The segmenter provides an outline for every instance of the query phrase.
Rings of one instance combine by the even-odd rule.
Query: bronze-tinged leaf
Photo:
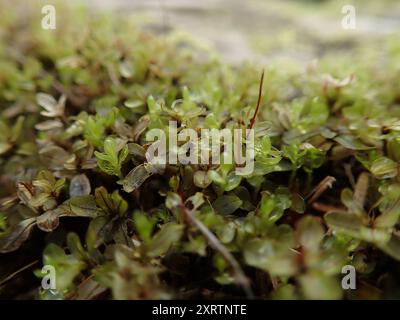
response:
[[[113,227],[113,220],[109,220],[106,216],[99,216],[91,221],[87,230],[86,235],[86,243],[88,251],[91,252],[107,240],[107,237],[111,237],[112,233],[111,231]]]
[[[133,129],[133,131],[134,141],[138,141],[143,132],[146,130],[150,122],[150,119],[147,117],[142,117],[142,119],[137,123]]]
[[[296,212],[301,214],[305,212],[305,202],[303,198],[297,193],[291,193],[290,196],[291,205],[290,209]]]
[[[49,145],[41,149],[39,152],[41,159],[48,167],[54,170],[60,170],[64,169],[64,165],[70,157],[70,154],[62,148],[58,146],[53,145]]]
[[[71,181],[69,189],[70,197],[82,196],[89,195],[91,191],[91,187],[90,182],[86,175],[84,174],[74,176],[71,180]]]
[[[42,131],[44,131],[56,129],[61,128],[63,127],[63,123],[61,121],[57,120],[46,120],[46,121],[39,123],[35,125],[35,129]]]
[[[89,195],[85,196],[80,196],[72,198],[65,203],[69,205],[70,213],[67,215],[85,217],[89,217],[93,218],[97,217],[101,210],[97,207],[95,199],[92,195]]]
[[[130,171],[127,175],[123,180],[123,187],[124,191],[129,193],[132,192],[138,188],[153,174],[152,172],[147,170],[144,164],[141,164]]]
[[[36,195],[29,201],[29,205],[33,207],[38,208],[42,206],[48,201],[53,198],[52,197],[51,194],[47,193],[40,193]]]
[[[30,234],[32,229],[36,223],[36,218],[30,218],[22,221],[14,227],[10,234],[0,237],[0,252],[3,253],[11,252],[17,250],[28,238]]]
[[[103,187],[96,188],[95,193],[95,200],[97,205],[105,212],[112,212],[114,207],[112,200],[105,187],[101,186]]]
[[[7,197],[0,199],[0,209],[1,211],[6,210],[12,207],[18,203],[18,197],[16,196],[11,196]]]
[[[56,99],[52,96],[46,93],[38,93],[36,96],[36,100],[38,104],[46,110],[50,111],[54,108],[56,107],[57,103]]]
[[[130,154],[139,159],[143,161],[146,159],[146,149],[142,146],[138,144],[134,143],[129,143],[127,144],[129,153]]]
[[[369,184],[369,173],[365,172],[362,172],[359,176],[356,184],[354,190],[354,200],[359,208],[363,208],[364,206],[368,190]]]
[[[38,104],[45,109],[45,110],[41,112],[42,115],[48,117],[56,117],[63,116],[65,107],[66,98],[65,94],[61,96],[59,101],[57,102],[51,95],[44,93],[38,93],[36,97],[37,101]]]
[[[28,205],[30,200],[31,200],[35,193],[34,190],[32,183],[28,182],[19,182],[17,185],[17,195],[23,204]]]
[[[46,232],[50,232],[54,230],[58,227],[59,223],[59,219],[60,217],[68,215],[68,211],[64,210],[62,205],[54,210],[50,210],[44,213],[36,218],[38,228]]]

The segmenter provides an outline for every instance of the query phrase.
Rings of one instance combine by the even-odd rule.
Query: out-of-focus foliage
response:
[[[208,57],[188,40],[175,37],[173,33],[160,37],[138,28],[132,20],[64,8],[58,10],[57,30],[47,31],[40,28],[41,11],[34,7],[23,16],[11,7],[4,9],[0,3],[0,253],[0,281],[12,272],[37,259],[44,265],[53,265],[57,272],[57,291],[39,291],[40,267],[24,283],[5,282],[0,288],[0,296],[18,297],[29,292],[29,297],[75,299],[110,298],[122,299],[215,298],[244,297],[228,258],[213,246],[202,227],[216,237],[247,277],[251,291],[259,298],[292,299],[321,299],[398,297],[399,288],[392,285],[399,281],[400,237],[398,226],[400,211],[400,63],[400,41],[394,38],[385,43],[385,61],[363,56],[351,61],[351,75],[347,64],[323,62],[322,67],[305,65],[301,72],[278,65],[266,67],[262,102],[255,126],[255,167],[253,173],[243,176],[236,175],[234,165],[168,165],[162,168],[146,161],[145,152],[149,145],[145,133],[152,128],[166,129],[169,120],[178,120],[179,128],[244,128],[248,126],[257,100],[260,67],[249,64],[234,68]],[[357,291],[344,291],[341,287],[343,265],[353,265],[357,271]],[[329,176],[336,179],[331,188],[319,183]]]

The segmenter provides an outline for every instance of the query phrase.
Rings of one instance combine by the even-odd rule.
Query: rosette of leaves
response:
[[[65,179],[56,179],[50,171],[40,171],[35,180],[24,182],[19,182],[18,187],[17,196],[21,204],[21,208],[23,219],[13,226],[8,229],[0,238],[0,251],[4,253],[17,250],[28,238],[31,232],[33,227],[37,226],[41,231],[50,232],[54,230],[59,226],[59,217],[70,216],[88,217],[91,218],[96,217],[100,211],[95,202],[93,197],[89,195],[84,195],[73,197],[65,201],[61,201],[60,195],[65,184]]]
[[[400,211],[399,185],[395,183],[384,184],[380,186],[379,191],[382,195],[367,211],[365,208],[365,199],[367,195],[369,183],[369,178],[367,172],[360,175],[354,192],[349,189],[344,189],[341,195],[342,203],[346,206],[347,210],[336,212],[330,212],[326,214],[325,219],[328,225],[336,232],[345,234],[359,240],[371,243],[396,259],[400,259],[400,245],[398,231],[396,226],[399,219]]]

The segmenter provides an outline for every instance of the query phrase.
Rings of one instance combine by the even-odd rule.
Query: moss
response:
[[[102,15],[65,7],[59,15],[58,24],[64,26],[51,31],[40,29],[40,10],[21,18],[16,7],[2,14],[0,39],[0,198],[0,262],[1,297],[20,297],[27,292],[34,298],[114,298],[118,299],[244,297],[313,299],[392,297],[397,288],[385,286],[385,275],[398,280],[400,193],[399,168],[400,155],[399,60],[398,39],[388,39],[385,61],[371,63],[371,52],[360,51],[357,60],[323,60],[321,65],[288,67],[278,65],[266,67],[264,86],[259,84],[260,66],[249,64],[233,67],[207,56],[188,39],[177,38],[171,33],[160,37],[119,16]],[[167,130],[170,120],[176,121],[178,133],[185,129],[244,129],[255,126],[255,170],[242,176],[237,173],[235,164],[156,164],[145,155],[151,144],[148,135],[151,129]],[[56,271],[56,290],[40,290],[41,265],[52,265]],[[358,291],[342,289],[342,267],[352,265],[357,273]],[[10,279],[6,276],[38,259],[24,274]],[[255,114],[257,99],[261,97],[259,112]]]

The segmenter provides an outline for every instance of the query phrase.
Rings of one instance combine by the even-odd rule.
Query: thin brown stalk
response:
[[[225,247],[213,233],[200,221],[195,217],[194,212],[190,210],[182,203],[180,207],[184,214],[187,222],[198,229],[203,235],[211,247],[215,250],[219,252],[232,268],[234,275],[235,282],[242,287],[248,299],[253,299],[254,295],[251,289],[249,281],[238,262],[234,257]]]
[[[365,203],[366,198],[369,185],[369,174],[366,172],[362,172],[359,176],[357,180],[357,182],[354,188],[354,201],[358,204],[360,208],[363,208]]]
[[[316,210],[324,213],[333,211],[338,212],[347,212],[347,209],[344,207],[337,207],[330,205],[318,202],[314,202],[313,204],[312,202],[312,208]]]
[[[0,287],[4,285],[7,282],[11,280],[17,275],[22,272],[28,269],[33,266],[39,262],[39,260],[36,260],[25,266],[19,269],[11,274],[5,278],[0,282]]]
[[[331,188],[333,184],[336,180],[335,178],[331,176],[327,176],[308,194],[310,195],[307,195],[306,199],[308,199],[307,203],[310,205],[311,204],[319,198],[322,193],[326,191],[326,189]]]
[[[257,115],[259,111],[260,103],[261,103],[262,93],[264,77],[264,71],[263,69],[261,76],[261,78],[259,86],[259,91],[257,104],[255,110],[255,111],[251,120],[250,124],[249,129],[252,129],[254,125]]]

